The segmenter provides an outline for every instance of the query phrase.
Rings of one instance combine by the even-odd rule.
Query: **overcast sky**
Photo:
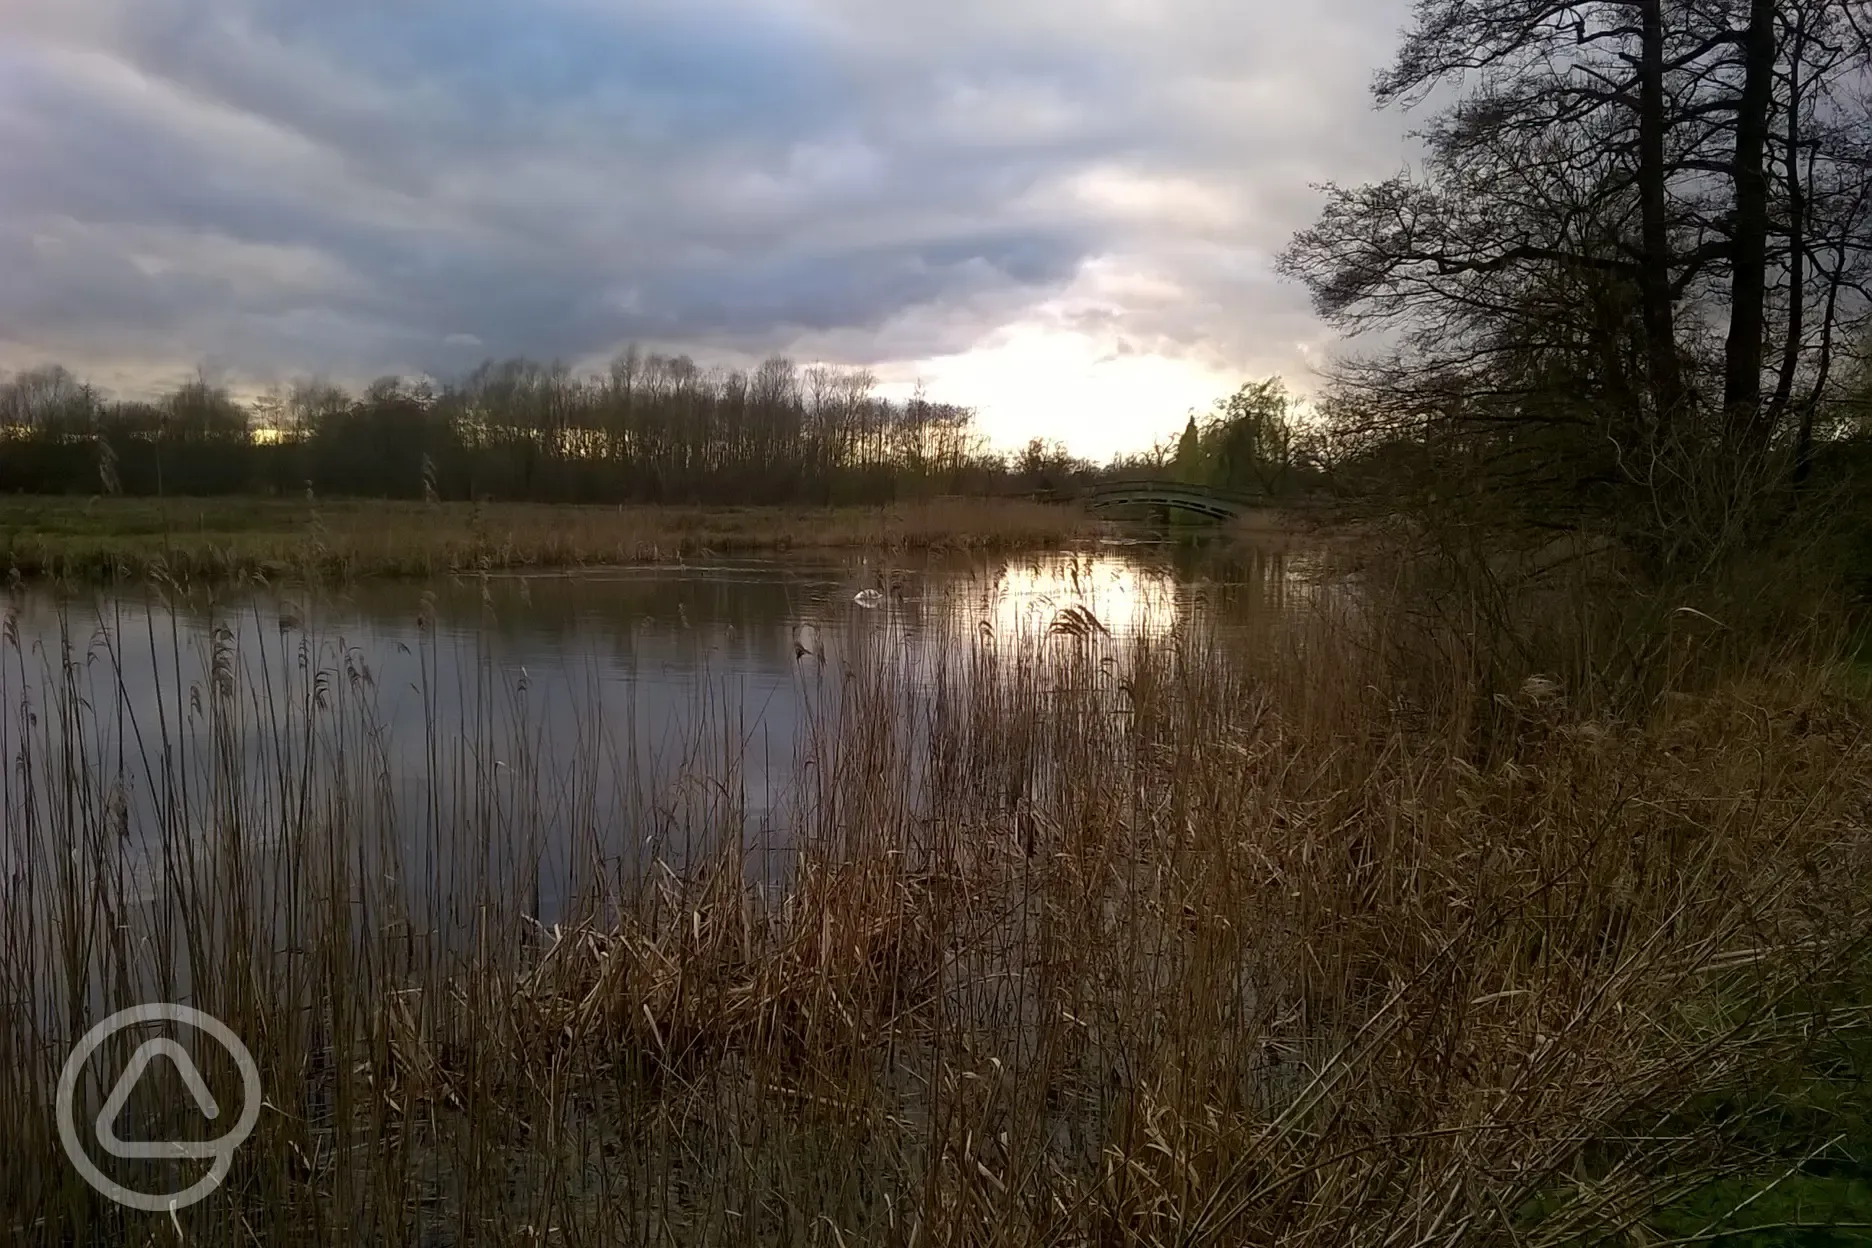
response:
[[[200,366],[241,388],[313,373],[353,384],[387,372],[458,376],[485,357],[523,354],[596,367],[627,341],[731,364],[773,353],[872,368],[893,393],[923,378],[932,397],[977,405],[997,442],[1047,435],[1097,458],[1165,432],[1242,379],[1279,371],[1302,387],[1333,339],[1310,315],[1304,291],[1274,277],[1271,257],[1317,210],[1311,182],[1382,177],[1406,161],[1405,118],[1372,112],[1367,87],[1408,15],[1405,0],[137,0],[0,0],[0,370],[54,359],[121,393],[170,382]]]

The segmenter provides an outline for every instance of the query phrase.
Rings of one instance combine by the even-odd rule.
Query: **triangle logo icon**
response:
[[[168,1058],[199,1109],[211,1122],[219,1116],[219,1106],[189,1053],[172,1038],[154,1038],[146,1041],[136,1049],[103,1105],[96,1123],[100,1147],[113,1156],[132,1159],[171,1158],[175,1157],[204,1158],[217,1155],[221,1144],[217,1141],[201,1142],[179,1141],[145,1142],[123,1140],[116,1134],[115,1123],[146,1069],[158,1057]]]

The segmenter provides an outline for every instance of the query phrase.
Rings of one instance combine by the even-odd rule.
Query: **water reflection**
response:
[[[368,583],[325,594],[253,589],[170,602],[146,590],[63,598],[41,588],[15,593],[0,654],[0,745],[8,764],[0,788],[4,867],[16,882],[105,824],[126,855],[130,894],[150,897],[182,840],[234,819],[247,844],[262,847],[304,823],[306,802],[339,802],[307,779],[325,769],[352,786],[327,820],[345,820],[382,856],[370,868],[398,878],[409,905],[428,895],[471,896],[494,886],[533,912],[551,914],[570,891],[605,873],[630,874],[655,857],[680,865],[694,852],[697,829],[744,826],[751,844],[784,845],[787,796],[812,735],[836,732],[845,675],[868,654],[893,653],[924,672],[963,642],[990,637],[1007,657],[1065,624],[1120,639],[1183,628],[1226,629],[1289,610],[1315,592],[1309,566],[1287,555],[1251,551],[1222,559],[1199,551],[1120,547],[1001,560],[728,562],[590,573]],[[538,825],[539,843],[505,847],[513,861],[479,861],[460,852],[458,828],[502,823]],[[84,774],[77,800],[67,800],[74,765]],[[857,600],[868,589],[882,600],[870,609]]]
[[[71,991],[102,1001],[104,965],[125,999],[184,999],[197,967],[223,965],[224,949],[176,943],[224,932],[268,932],[274,954],[299,948],[319,906],[341,900],[352,933],[408,932],[407,957],[473,946],[478,934],[556,920],[737,847],[748,878],[784,889],[793,834],[814,818],[814,770],[847,715],[901,714],[898,744],[872,765],[912,796],[928,781],[917,709],[853,696],[855,674],[883,659],[895,680],[968,682],[987,664],[1021,665],[1045,648],[1097,644],[1112,688],[1130,637],[1256,629],[1324,592],[1310,564],[1279,553],[1120,548],[1000,560],[729,562],[596,573],[368,583],[329,593],[254,588],[174,599],[143,589],[60,597],[46,588],[16,590],[4,606],[0,701],[0,1004],[27,1002],[42,1022],[60,1014]]]

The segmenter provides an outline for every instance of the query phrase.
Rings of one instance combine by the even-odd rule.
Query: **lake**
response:
[[[978,683],[982,662],[1020,671],[1053,648],[1093,654],[1113,683],[1121,681],[1127,641],[1176,634],[1193,639],[1251,632],[1314,600],[1321,587],[1318,560],[1280,552],[1121,545],[1024,557],[906,561],[798,559],[358,584],[324,591],[250,586],[211,594],[15,588],[0,649],[0,814],[17,976],[56,957],[57,906],[83,894],[143,925],[197,928],[182,899],[242,895],[255,911],[226,920],[289,933],[314,897],[343,894],[365,908],[359,925],[392,923],[465,940],[488,914],[553,923],[660,873],[676,877],[738,837],[750,877],[784,885],[791,840],[814,817],[815,781],[853,711],[903,719],[890,767],[912,788],[926,783],[919,712],[901,682],[956,691]],[[865,675],[886,669],[897,692],[881,696]]]

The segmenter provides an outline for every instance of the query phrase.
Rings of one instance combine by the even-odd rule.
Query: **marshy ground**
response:
[[[0,1176],[6,1233],[24,1242],[353,1243],[1690,1243],[1750,1225],[1761,1243],[1865,1220],[1863,1083],[1872,759],[1865,692],[1817,631],[1733,652],[1715,630],[1672,624],[1653,690],[1618,696],[1447,619],[1368,573],[1359,587],[1224,630],[1193,614],[1130,636],[1068,609],[1030,631],[931,624],[914,650],[879,632],[822,674],[831,705],[796,738],[777,817],[752,826],[738,725],[701,715],[670,772],[642,778],[593,706],[574,745],[543,751],[518,677],[481,663],[418,663],[423,761],[414,794],[391,792],[378,682],[365,655],[314,644],[285,620],[248,634],[198,615],[74,614],[68,644],[23,644],[13,615],[0,651],[0,810],[15,896],[0,930],[0,1114],[15,1125]],[[211,1009],[249,1040],[262,1067],[268,1107],[223,1189],[175,1218],[124,1212],[85,1189],[61,1155],[45,1094],[74,1035],[106,1008],[154,994]],[[1584,591],[1538,606],[1544,630],[1586,646],[1605,601]],[[647,831],[708,852],[623,856]],[[184,1103],[156,1085],[136,1107],[159,1123]],[[535,909],[542,874],[562,901],[548,922]],[[155,689],[122,673],[145,647]]]
[[[233,497],[204,499],[25,496],[0,497],[0,576],[141,579],[155,572],[180,580],[231,579],[252,575],[423,576],[475,571],[607,566],[798,550],[1043,550],[1099,535],[1105,526],[1076,508],[1012,499],[943,499],[870,507],[584,506],[549,504]]]

